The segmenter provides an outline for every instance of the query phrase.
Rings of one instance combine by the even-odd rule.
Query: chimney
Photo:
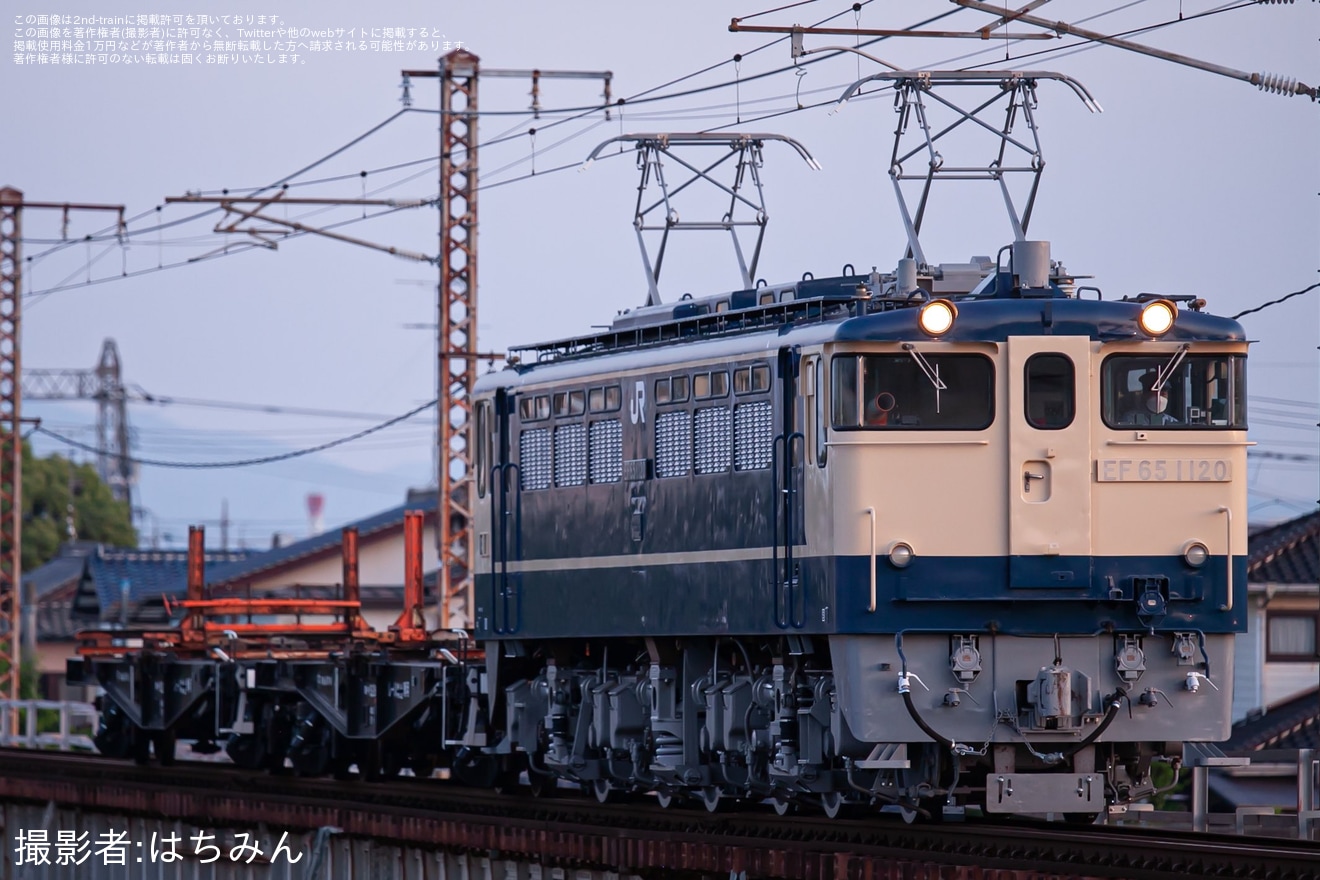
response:
[[[324,496],[319,493],[309,493],[306,498],[309,518],[309,538],[318,535],[324,530],[322,515],[324,504]]]

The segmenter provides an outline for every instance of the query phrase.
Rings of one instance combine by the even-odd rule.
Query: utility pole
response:
[[[120,233],[124,228],[124,206],[38,202],[26,202],[21,191],[11,187],[0,188],[0,698],[18,699],[20,694],[21,638],[21,514],[22,510],[21,371],[21,303],[22,299],[21,230],[23,208],[62,209],[66,236],[70,210],[109,210],[118,212]],[[16,733],[18,712],[11,712],[9,733]]]
[[[533,113],[539,116],[541,78],[602,79],[604,83],[604,106],[609,107],[612,72],[481,69],[479,57],[460,48],[441,57],[437,70],[402,70],[404,106],[410,106],[411,78],[439,78],[441,88],[439,139],[440,279],[437,308],[437,467],[438,487],[436,537],[438,555],[439,625],[443,628],[464,628],[472,626],[474,549],[472,518],[475,486],[473,479],[473,424],[472,391],[476,381],[476,362],[494,357],[478,353],[476,346],[477,309],[478,75],[530,79]]]

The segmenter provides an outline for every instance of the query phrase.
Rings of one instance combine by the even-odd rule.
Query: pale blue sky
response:
[[[598,82],[544,80],[539,121],[528,118],[528,82],[489,78],[480,85],[483,191],[480,197],[479,346],[485,350],[582,331],[645,298],[645,286],[630,221],[637,179],[630,159],[599,162],[587,172],[546,170],[582,160],[596,144],[623,131],[698,130],[824,101],[878,67],[850,56],[753,80],[792,64],[786,42],[755,52],[775,37],[728,33],[729,18],[759,12],[755,6],[700,3],[482,3],[198,2],[192,13],[274,15],[299,28],[431,29],[472,48],[486,67],[613,70],[613,96],[633,96],[742,53],[745,58],[654,94],[740,81],[739,85],[666,100],[568,121],[552,110],[597,103]],[[1038,118],[1047,166],[1030,234],[1051,240],[1054,256],[1114,297],[1146,291],[1203,295],[1215,312],[1231,314],[1314,283],[1320,266],[1320,107],[1304,98],[1268,95],[1245,83],[1102,47],[1010,61],[1016,67],[1057,70],[1083,81],[1106,111],[1092,115],[1064,88],[1041,85]],[[61,229],[58,213],[31,211],[25,219],[31,291],[73,287],[25,300],[24,363],[30,367],[91,367],[106,336],[117,339],[128,380],[157,394],[396,414],[434,396],[433,336],[400,325],[434,322],[433,269],[364,249],[308,237],[201,263],[90,285],[81,283],[186,260],[221,246],[212,217],[133,235],[127,250],[100,243],[50,250]],[[300,65],[17,66],[9,43],[0,76],[8,98],[0,177],[34,200],[124,203],[137,231],[155,227],[155,206],[188,190],[237,191],[272,183],[334,151],[398,111],[400,69],[433,66],[433,51],[304,52]],[[824,167],[814,173],[786,150],[768,147],[763,177],[771,220],[759,274],[772,281],[835,273],[846,263],[891,271],[904,245],[886,169],[894,120],[888,97],[749,122],[742,129],[781,132],[801,140]],[[428,417],[372,441],[235,476],[146,469],[141,500],[176,538],[187,521],[215,520],[226,496],[235,525],[256,544],[272,529],[302,532],[305,493],[323,491],[330,525],[398,503],[405,486],[432,479]],[[1278,519],[1301,512],[1316,498],[1318,291],[1243,319],[1252,339],[1252,435],[1262,451],[1311,456],[1305,463],[1253,459],[1253,518]],[[1320,82],[1320,3],[1233,9],[1131,38],[1227,66]],[[182,408],[132,410],[144,457],[227,460],[321,442],[369,423]],[[304,196],[428,199],[438,190],[434,164],[352,176],[436,155],[436,116],[417,111],[298,179],[347,178],[290,192]],[[1010,237],[998,194],[969,184],[935,203],[923,241],[932,262],[995,253]],[[844,11],[833,24],[895,29],[955,9],[946,2],[870,3],[856,20],[846,4],[817,2],[755,19],[754,23],[812,23]],[[667,260],[662,292],[714,292],[739,285],[732,255],[720,248],[676,248]],[[867,47],[900,67],[922,67],[979,52],[954,63],[1004,65],[1005,42],[906,39]],[[422,209],[345,227],[347,234],[431,255],[436,251],[436,212]],[[1150,0],[1086,22],[1088,28],[1115,33],[1213,9],[1209,4]],[[73,433],[94,423],[92,407],[30,403],[25,410]],[[67,15],[130,16],[150,12],[119,0],[68,0]],[[1078,22],[1124,4],[1056,1],[1037,14]],[[302,223],[339,222],[362,214],[355,209],[288,209]],[[104,216],[75,214],[68,230],[74,238],[103,229]],[[435,80],[414,83],[414,108],[436,108]],[[977,28],[986,18],[963,10],[934,27]],[[1014,55],[1072,45],[1070,40],[1006,44]],[[170,205],[158,216],[169,223],[192,215],[190,206]],[[534,140],[537,178],[491,186],[529,173]],[[807,37],[808,48],[850,39]]]

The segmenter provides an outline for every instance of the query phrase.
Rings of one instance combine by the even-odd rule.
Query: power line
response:
[[[182,469],[216,469],[244,467],[283,461],[308,455],[348,443],[377,432],[410,418],[436,405],[438,400],[434,399],[408,412],[348,436],[312,447],[264,457],[222,462],[189,462],[167,461],[123,456],[124,460],[138,465]],[[86,444],[37,425],[36,431],[72,447],[99,455],[114,454],[90,444]]]
[[[1269,301],[1257,306],[1243,311],[1231,316],[1234,321],[1246,315],[1261,311],[1267,308],[1281,303],[1294,297],[1307,293],[1320,287],[1320,281],[1305,288],[1285,295],[1274,300]]]

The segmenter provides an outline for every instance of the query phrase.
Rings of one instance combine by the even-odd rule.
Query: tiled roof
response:
[[[186,592],[187,566],[187,552],[100,548],[84,560],[85,567],[74,603],[77,617],[112,621],[120,619],[121,605],[127,599],[130,618],[141,606],[157,604],[162,596],[177,598]],[[240,551],[228,552],[209,552],[204,555],[208,564],[222,563],[231,564],[246,559],[247,553]]]
[[[1252,533],[1248,545],[1248,577],[1251,582],[1290,584],[1320,584],[1320,510]]]
[[[342,528],[353,527],[358,530],[360,538],[366,538],[376,533],[401,526],[406,511],[424,511],[429,516],[435,513],[437,496],[435,492],[419,493],[404,504],[303,540],[250,557],[245,561],[208,568],[206,578],[208,584],[217,587],[237,587],[241,582],[308,558],[340,550]]]
[[[78,585],[77,578],[60,588],[41,595],[37,603],[36,618],[37,641],[63,641],[72,640],[78,630],[84,627],[84,622],[75,621],[71,613],[73,601]]]
[[[1320,748],[1320,687],[1291,698],[1260,713],[1255,713],[1234,724],[1230,738],[1222,747],[1225,751],[1281,749]]]

